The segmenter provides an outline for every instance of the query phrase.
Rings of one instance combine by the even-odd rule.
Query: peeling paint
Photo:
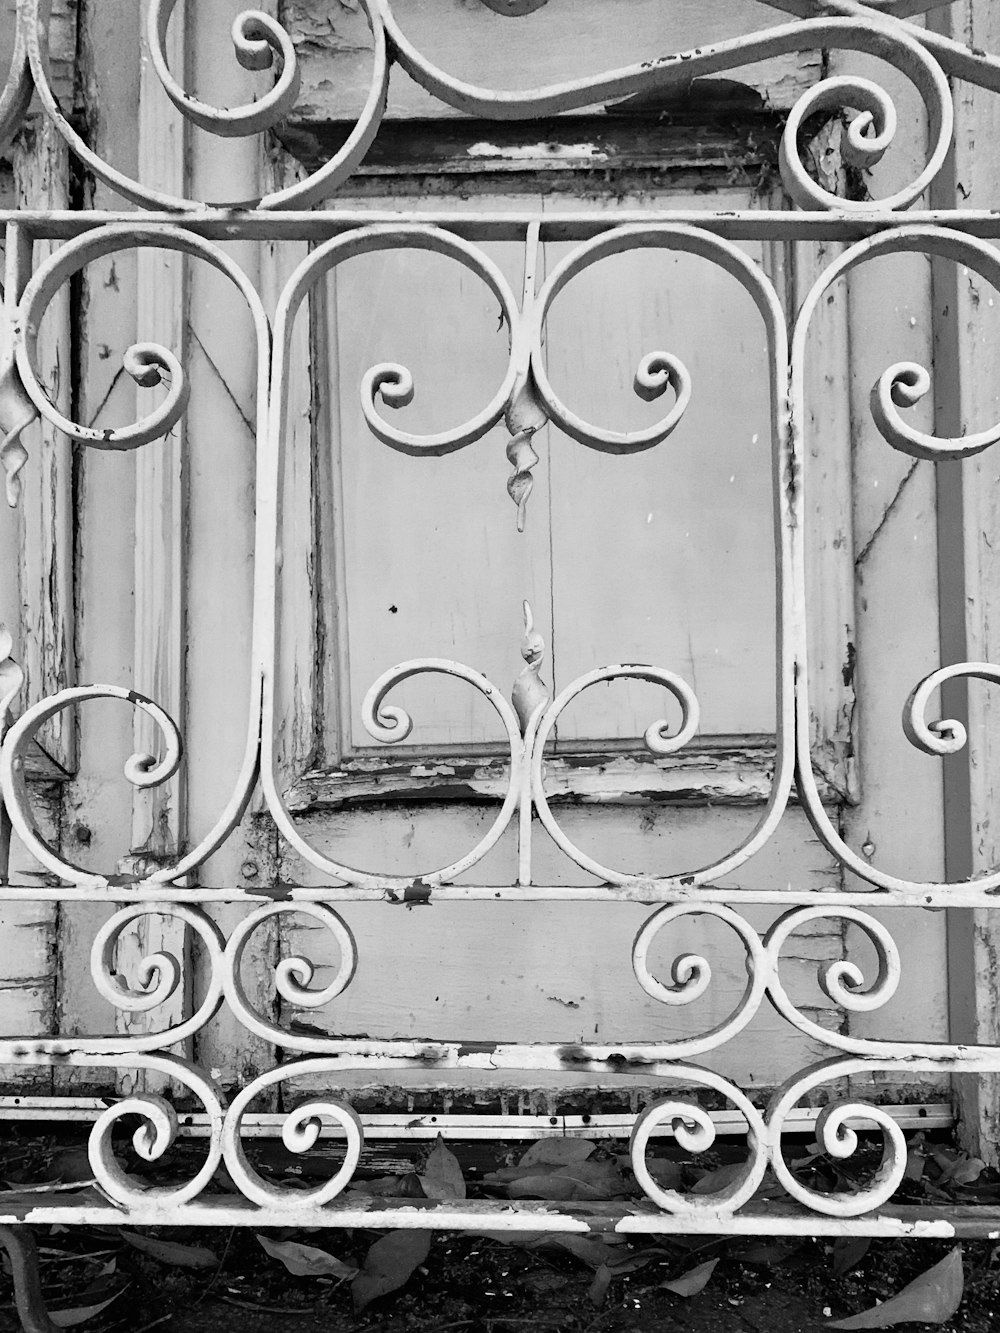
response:
[[[577,160],[608,161],[608,154],[592,143],[571,143],[541,142],[512,146],[503,146],[484,141],[480,141],[469,146],[466,150],[468,157],[497,159],[513,161]]]

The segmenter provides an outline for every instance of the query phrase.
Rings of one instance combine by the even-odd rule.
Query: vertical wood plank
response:
[[[21,436],[30,458],[20,475],[22,486],[19,513],[5,515],[5,528],[17,537],[17,558],[4,568],[5,577],[13,577],[19,604],[13,622],[17,659],[26,674],[18,704],[21,708],[73,682],[73,589],[72,463],[69,444],[48,423],[36,422]],[[56,959],[59,907],[52,903],[9,904],[0,915],[0,1024],[5,1032],[21,1035],[51,1034],[56,1025]],[[56,132],[45,121],[31,119],[19,133],[11,153],[17,207],[62,208],[69,202],[68,152]],[[71,356],[69,291],[65,287],[53,300],[39,336],[37,366],[41,380],[56,405],[65,412],[71,407]],[[44,749],[55,766],[67,772],[75,762],[75,719],[63,712],[43,734]],[[32,797],[55,845],[59,844],[60,785],[43,789],[33,784]],[[46,1092],[52,1089],[52,1069],[12,1067],[0,1073],[20,1090]],[[14,838],[11,850],[11,875],[37,877],[40,869]],[[39,264],[51,251],[50,244],[26,247],[22,259]]]
[[[40,420],[21,435],[30,458],[22,472],[21,625],[22,666],[26,675],[22,698],[33,702],[73,682],[73,640],[72,617],[73,580],[72,457],[69,443],[48,423]],[[31,120],[20,132],[13,151],[18,208],[58,209],[68,207],[68,154],[64,141],[45,119]],[[69,284],[64,285],[53,299],[39,333],[37,366],[41,382],[60,411],[70,412],[72,386]],[[46,727],[41,740],[53,760],[69,771],[75,764],[75,721],[71,712],[62,712]],[[38,242],[34,248],[33,264],[43,263],[54,247],[50,242]]]
[[[927,261],[915,254],[862,265],[832,292],[845,320],[843,348],[829,360],[827,371],[845,367],[850,421],[843,464],[850,481],[852,502],[843,532],[853,559],[851,651],[840,664],[854,679],[852,731],[858,780],[857,801],[841,809],[841,832],[850,846],[892,872],[937,880],[943,872],[943,848],[939,763],[916,753],[903,734],[899,716],[907,693],[922,673],[937,665],[937,630],[933,610],[938,604],[934,543],[933,465],[912,460],[890,448],[875,429],[868,400],[873,381],[892,362],[906,358],[930,365],[930,293]],[[871,912],[890,930],[903,958],[902,978],[894,1000],[878,1010],[849,1015],[849,1030],[860,1037],[947,1039],[945,932],[941,913]],[[865,179],[872,196],[881,198],[915,177],[925,161],[926,111],[903,77],[883,63],[849,53],[838,57],[837,74],[849,69],[884,85],[899,111],[899,130],[891,152]],[[922,1075],[917,1088],[907,1071],[890,1071],[876,1075],[877,1090],[898,1096],[934,1096],[933,1088],[947,1090],[947,1079]],[[873,977],[875,961],[860,931],[851,925],[846,932],[846,954]],[[836,384],[816,385],[832,403],[844,400]],[[929,404],[914,413],[914,422],[930,429]],[[871,1081],[858,1079],[857,1095],[872,1096]],[[839,154],[832,154],[831,170],[843,170]],[[815,597],[823,605],[829,594],[825,583]],[[846,873],[845,887],[857,887]],[[828,438],[824,420],[820,439]]]
[[[187,531],[187,605],[189,786],[190,836],[196,838],[226,805],[246,744],[253,583],[256,393],[258,367],[250,314],[232,286],[202,263],[191,263],[188,309],[192,396],[187,418],[190,479]],[[188,9],[188,85],[215,106],[250,102],[268,76],[243,70],[232,57],[231,7],[192,5]],[[243,200],[260,192],[265,170],[261,137],[222,138],[191,131],[190,194],[201,199]],[[196,1040],[197,1060],[225,1086],[239,1086],[276,1062],[273,1046],[250,1034],[225,1006]],[[274,881],[274,828],[252,812],[200,872],[204,883],[258,887]],[[252,936],[243,970],[251,1004],[266,1016],[274,1012],[274,925],[270,922]],[[258,286],[263,282],[260,245],[248,242],[232,242],[226,250]],[[209,909],[227,935],[248,909],[234,903]],[[254,1111],[276,1106],[276,1091],[254,1101]],[[200,958],[195,955],[195,984],[204,984]],[[308,452],[295,461],[308,476]],[[296,438],[307,449],[308,433]],[[270,0],[262,8],[275,12]]]
[[[849,364],[848,295],[846,283],[838,283],[815,314],[810,328],[806,369],[806,489],[808,624],[812,758],[814,769],[847,799],[858,797],[855,757],[855,689],[851,665],[855,634],[854,587],[849,555],[852,545],[851,482],[851,405],[845,368]],[[835,242],[796,246],[790,275],[792,311],[797,311],[824,269],[834,262],[844,247]]]
[[[691,404],[672,435],[653,448],[627,457],[595,453],[549,426],[553,565],[553,672],[556,691],[584,672],[609,662],[643,661],[674,669],[694,687],[701,707],[701,735],[774,732],[775,602],[767,353],[761,316],[736,280],[704,259],[650,249],[607,259],[573,280],[551,305],[544,348],[550,380],[566,406],[597,426],[618,430],[648,427],[668,412],[670,396],[646,405],[631,388],[636,366],[653,347],[678,355],[692,376]],[[565,712],[559,723],[560,740],[640,737],[666,696],[634,681],[591,692]],[[623,198],[624,207],[698,208],[702,198],[678,189]],[[713,194],[714,208],[746,208],[753,200],[747,189],[738,187]],[[550,271],[575,245],[547,245],[545,262]],[[765,259],[759,243],[743,246],[759,264]],[[619,204],[605,198],[598,207],[609,211]]]
[[[134,454],[79,448],[76,458],[76,633],[78,678],[83,682],[106,681],[131,687],[134,682],[133,550],[135,545]],[[77,365],[76,419],[91,427],[117,426],[134,419],[136,390],[121,364],[124,352],[136,339],[136,252],[124,249],[86,266],[79,277],[75,354]],[[126,704],[90,704],[79,709],[79,769],[65,791],[63,835],[67,856],[98,873],[112,872],[131,845],[130,789],[122,776],[122,763],[133,751],[133,713]],[[137,170],[137,139],[140,9],[130,0],[102,0],[82,7],[77,72],[80,96],[86,108],[89,143],[106,159],[130,174]],[[67,1035],[115,1032],[115,1011],[93,986],[90,968],[91,941],[112,910],[105,903],[63,903],[59,931],[59,1027]],[[113,1085],[113,1072],[83,1067],[57,1067],[53,1074],[56,1090],[70,1094]],[[88,178],[80,191],[89,208],[121,208],[121,199],[102,183]]]
[[[167,438],[139,449],[135,462],[135,537],[134,560],[135,615],[134,686],[162,706],[185,733],[185,669],[186,425],[183,417]],[[139,93],[139,159],[146,184],[183,197],[186,186],[186,125],[164,95],[153,68],[143,28]],[[139,249],[136,266],[136,320],[141,336],[173,349],[186,369],[186,258],[174,251]],[[169,918],[151,914],[140,918],[120,937],[117,964],[124,976],[135,976],[143,958],[162,951],[181,961],[184,980],[171,997],[153,1011],[117,1014],[118,1030],[133,1035],[180,1021],[190,1000],[190,958],[184,925]],[[147,873],[176,856],[185,839],[184,766],[174,778],[163,786],[133,791],[131,852],[127,867],[132,873]],[[187,51],[184,6],[177,8],[167,34],[167,59],[183,83]],[[161,742],[149,719],[137,711],[134,718],[136,753],[157,753]],[[121,1091],[158,1090],[167,1082],[158,1073],[126,1071],[119,1076]],[[143,389],[136,389],[136,415],[148,409]],[[189,1042],[175,1051],[190,1055]]]
[[[1000,461],[996,446],[972,459],[937,466],[938,545],[941,586],[941,663],[964,660],[1000,661],[1000,501]],[[934,266],[935,370],[935,433],[954,437],[980,428],[1000,415],[1000,388],[996,371],[1000,342],[1000,296],[962,266],[940,263]],[[1000,773],[1000,749],[997,742],[1000,693],[979,683],[942,692],[942,716],[968,719],[969,748],[944,767],[947,877],[956,880],[991,869],[1000,861],[1000,844],[995,819]],[[995,1044],[1000,1042],[1000,924],[992,910],[980,909],[948,913],[950,1040]],[[1000,177],[995,155],[988,150],[1000,132],[1000,109],[995,94],[961,83],[954,86],[956,120],[954,153],[936,191],[935,206],[975,208],[997,199]],[[1000,1075],[955,1078],[962,1140],[968,1149],[994,1166],[1000,1158]],[[970,45],[995,50],[1000,42],[1000,12],[986,0],[965,0],[929,16],[929,26]]]

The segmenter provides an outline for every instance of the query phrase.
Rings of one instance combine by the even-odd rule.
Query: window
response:
[[[476,443],[442,457],[407,457],[374,439],[363,417],[359,387],[369,366],[400,362],[414,374],[414,401],[397,414],[377,405],[393,426],[419,434],[455,426],[479,413],[504,378],[509,340],[490,289],[463,267],[438,255],[398,251],[354,258],[330,273],[313,306],[313,551],[319,643],[313,733],[300,749],[290,799],[293,809],[385,797],[430,797],[450,790],[490,796],[501,790],[506,766],[496,717],[476,692],[438,677],[418,677],[392,691],[416,724],[405,743],[387,749],[364,730],[360,706],[371,683],[389,667],[413,657],[450,657],[473,666],[506,692],[519,668],[520,601],[527,598],[547,645],[542,677],[556,691],[591,669],[619,661],[648,661],[675,670],[693,686],[702,707],[699,736],[666,766],[643,748],[642,733],[658,715],[676,721],[680,710],[649,685],[625,681],[586,693],[565,712],[552,746],[549,772],[555,794],[607,800],[651,794],[689,800],[761,800],[767,795],[774,752],[774,579],[767,354],[761,317],[737,281],[701,258],[649,249],[609,258],[574,277],[551,305],[544,340],[547,375],[566,407],[603,430],[642,430],[666,415],[672,396],[644,403],[631,387],[641,357],[658,349],[678,355],[692,376],[692,403],[674,433],[653,448],[624,457],[588,449],[549,423],[531,441],[538,455],[523,534],[502,489],[510,473],[503,422]],[[526,253],[515,216],[540,211],[641,217],[643,209],[782,208],[775,164],[782,112],[816,73],[816,52],[748,70],[745,82],[711,79],[651,104],[631,101],[539,122],[473,122],[452,115],[400,72],[394,77],[389,119],[339,207],[443,215],[467,208],[512,217],[511,240],[482,246],[519,297]],[[814,634],[831,686],[816,728],[829,740],[828,795],[852,795],[850,680],[843,677],[851,621],[849,576],[835,536],[849,510],[847,404],[832,406],[824,389],[833,452],[843,444],[843,471],[834,469],[816,530],[827,597],[815,600]],[[343,143],[365,81],[364,22],[359,14],[316,19],[314,7],[295,5],[285,15],[300,36],[304,81],[298,121],[282,132],[289,155],[312,171]],[[423,2],[398,9],[411,35],[450,73],[476,80],[474,34],[502,32],[500,64],[477,76],[491,87],[555,77],[561,60],[546,61],[543,12],[519,25],[469,5],[442,26]],[[602,68],[637,57],[627,43],[651,41],[633,9],[612,60],[607,16],[587,4],[573,33],[572,68]],[[789,264],[783,245],[747,239],[742,245],[793,308],[810,274]],[[575,245],[552,238],[541,245],[535,290]],[[685,14],[692,41],[711,39],[702,15]],[[771,15],[766,6],[741,10],[747,31]],[[662,7],[646,6],[654,33],[665,23]],[[668,47],[684,45],[671,17]],[[835,307],[823,316],[835,329],[844,312]],[[435,782],[429,759],[446,761]],[[731,36],[733,15],[716,20]]]

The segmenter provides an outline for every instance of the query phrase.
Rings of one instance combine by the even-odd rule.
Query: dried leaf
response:
[[[567,1251],[591,1267],[597,1269],[603,1265],[615,1263],[620,1257],[612,1246],[599,1237],[571,1233],[547,1235],[543,1241],[535,1243],[531,1248],[557,1248]]]
[[[701,1177],[692,1187],[691,1193],[700,1195],[719,1192],[735,1182],[743,1173],[745,1163],[734,1162],[710,1171]]]
[[[942,1153],[934,1153],[934,1160],[941,1170],[941,1174],[937,1183],[942,1184],[949,1182],[958,1185],[968,1185],[976,1182],[987,1164],[982,1160],[964,1153],[959,1154],[953,1158]]]
[[[944,1259],[913,1281],[895,1296],[871,1309],[840,1320],[828,1321],[823,1327],[849,1330],[885,1328],[908,1322],[943,1323],[956,1313],[961,1303],[964,1284],[962,1261],[962,1247],[958,1244]]]
[[[683,1297],[688,1298],[698,1294],[706,1287],[718,1262],[718,1258],[713,1258],[695,1267],[677,1279],[665,1281],[659,1284],[661,1288]]]
[[[445,1144],[440,1134],[429,1156],[423,1173],[418,1176],[425,1196],[430,1199],[444,1200],[451,1199],[464,1199],[466,1195],[466,1186],[460,1165],[456,1157]]]
[[[840,1237],[835,1240],[833,1246],[833,1257],[832,1272],[835,1277],[841,1277],[855,1267],[867,1253],[871,1244],[871,1237],[855,1236],[857,1237]]]
[[[910,1148],[907,1154],[907,1161],[904,1173],[904,1179],[915,1181],[920,1181],[925,1171],[926,1156],[923,1152]]]
[[[613,1274],[611,1269],[607,1264],[602,1264],[597,1269],[588,1291],[588,1297],[595,1309],[602,1309]]]
[[[386,1176],[369,1180],[352,1182],[350,1187],[354,1192],[378,1197],[395,1197],[399,1198],[416,1197],[425,1197],[419,1177],[413,1171],[403,1175]]]
[[[95,1285],[89,1292],[84,1293],[82,1299],[88,1303],[72,1307],[47,1311],[49,1318],[56,1327],[63,1328],[73,1327],[92,1318],[108,1307],[128,1289],[128,1284],[120,1286],[109,1296],[104,1296],[107,1286],[101,1283],[100,1298],[98,1298],[99,1286]]]
[[[602,1263],[596,1269],[594,1278],[588,1291],[589,1300],[598,1310],[602,1307],[611,1281],[616,1277],[639,1270],[662,1256],[654,1252],[633,1254],[623,1258],[617,1258],[612,1261]]]
[[[214,1252],[205,1247],[187,1245],[159,1239],[128,1230],[122,1230],[120,1234],[123,1241],[135,1249],[147,1254],[161,1262],[174,1266],[189,1268],[210,1268],[218,1266],[218,1258]]]
[[[647,1167],[654,1181],[660,1188],[677,1190],[681,1188],[683,1184],[684,1168],[682,1163],[668,1159],[653,1159],[647,1161]]]
[[[540,1140],[531,1145],[520,1159],[518,1165],[522,1167],[542,1164],[553,1166],[567,1165],[587,1160],[596,1149],[596,1143],[581,1138],[560,1137]]]
[[[587,1160],[570,1165],[555,1168],[546,1173],[539,1167],[539,1172],[507,1182],[507,1191],[510,1198],[537,1198],[555,1200],[601,1200],[623,1195],[626,1191],[625,1181],[613,1159]]]
[[[43,1181],[56,1182],[74,1182],[93,1179],[93,1172],[90,1165],[87,1147],[72,1147],[59,1150],[50,1155],[41,1169],[38,1178]]]
[[[403,1286],[416,1268],[428,1257],[431,1241],[430,1232],[425,1230],[396,1230],[388,1233],[375,1242],[366,1255],[362,1269],[351,1282],[355,1313],[360,1313],[374,1300]]]
[[[342,1280],[354,1277],[359,1271],[356,1266],[346,1264],[325,1250],[291,1241],[276,1241],[258,1234],[257,1238],[266,1253],[282,1262],[288,1271],[297,1276],[335,1277]]]

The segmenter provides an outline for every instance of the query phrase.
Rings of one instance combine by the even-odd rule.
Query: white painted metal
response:
[[[14,133],[34,88],[48,127],[103,182],[150,213],[76,213],[55,209],[6,213],[8,278],[0,351],[0,456],[13,502],[30,455],[22,434],[35,417],[82,448],[122,452],[155,447],[188,410],[192,383],[174,350],[147,340],[131,344],[122,365],[141,389],[163,388],[156,407],[120,428],[70,420],[71,404],[46,380],[43,317],[85,265],[125,251],[157,249],[220,272],[245,310],[255,350],[253,628],[242,758],[230,793],[193,846],[183,847],[179,822],[151,865],[104,873],[73,861],[36,812],[28,771],[44,725],[96,700],[124,702],[156,728],[159,754],[133,754],[124,775],[140,793],[168,781],[182,760],[181,730],[162,704],[125,686],[51,682],[14,717],[23,679],[11,636],[0,639],[0,791],[13,832],[51,882],[0,863],[0,902],[104,903],[109,917],[94,933],[91,972],[96,991],[126,1020],[114,1035],[23,1034],[0,1039],[0,1063],[28,1071],[94,1068],[125,1074],[134,1092],[99,1111],[89,1139],[93,1179],[111,1203],[11,1204],[16,1219],[258,1224],[276,1211],[300,1224],[516,1228],[572,1230],[953,1234],[959,1224],[891,1212],[907,1159],[901,1124],[931,1122],[841,1092],[876,1074],[992,1076],[1000,1071],[1000,1046],[990,1042],[897,1040],[824,1026],[787,985],[789,938],[824,920],[864,942],[875,972],[848,959],[820,962],[819,987],[840,1016],[881,1010],[900,984],[900,954],[882,908],[992,907],[1000,870],[952,882],[903,878],[850,847],[824,805],[814,768],[806,605],[811,449],[807,411],[808,331],[834,282],[873,260],[902,253],[933,256],[1000,288],[1000,220],[993,212],[898,214],[921,198],[943,169],[954,127],[950,73],[995,90],[998,61],[850,0],[782,5],[806,12],[801,20],[578,81],[506,94],[449,77],[407,39],[388,0],[359,0],[374,37],[373,75],[366,105],[344,146],[323,169],[240,210],[216,209],[134,180],[85,146],[61,110],[51,84],[40,0],[20,0],[13,65],[0,105],[0,140]],[[370,736],[389,745],[406,739],[412,719],[388,697],[409,676],[442,675],[473,686],[500,718],[510,752],[507,779],[493,823],[454,859],[409,876],[353,866],[318,844],[291,811],[281,781],[278,678],[284,500],[296,315],[318,282],[348,258],[397,250],[430,252],[458,265],[494,295],[510,340],[507,367],[490,401],[458,428],[423,435],[395,426],[381,410],[404,408],[415,392],[410,370],[392,362],[372,366],[360,384],[362,414],[375,441],[419,458],[466,449],[503,418],[510,435],[508,489],[523,522],[537,430],[550,421],[577,443],[611,455],[656,447],[681,421],[691,394],[691,375],[671,349],[649,352],[635,370],[635,393],[648,400],[671,394],[663,419],[641,431],[599,429],[571,410],[550,383],[542,347],[549,305],[576,274],[617,254],[654,248],[697,255],[733,276],[754,300],[768,352],[777,619],[775,761],[757,826],[724,852],[670,874],[609,867],[578,846],[547,789],[546,748],[564,708],[590,686],[635,678],[666,688],[682,711],[679,728],[654,720],[643,736],[648,753],[666,764],[697,732],[700,706],[692,685],[670,667],[628,663],[593,667],[551,698],[541,676],[545,648],[525,604],[524,663],[511,698],[478,670],[445,657],[416,657],[382,673],[361,708]],[[867,170],[893,146],[895,107],[880,84],[853,75],[825,78],[796,101],[781,141],[780,173],[798,213],[499,214],[273,213],[324,201],[358,166],[382,122],[392,60],[439,100],[465,113],[510,120],[566,111],[817,46],[878,56],[918,93],[930,126],[927,157],[878,200],[846,199],[806,170],[796,135],[809,114],[854,108],[841,149],[848,165]],[[680,953],[664,982],[649,963],[655,937],[696,917],[727,927],[745,958],[746,987],[729,1015],[695,1034],[638,1041],[465,1043],[428,1037],[335,1036],[284,1022],[243,975],[256,933],[297,917],[329,937],[339,961],[328,978],[302,953],[275,962],[273,992],[297,1010],[326,1006],[351,986],[360,954],[352,929],[333,905],[366,899],[410,906],[447,901],[658,904],[635,937],[630,961],[640,989],[667,1007],[688,1007],[710,990],[713,968],[702,952]],[[313,1089],[354,1074],[454,1071],[641,1075],[666,1093],[631,1118],[630,1163],[648,1202],[633,1215],[471,1203],[430,1208],[335,1203],[360,1161],[366,1129],[346,1096]],[[242,66],[276,71],[271,91],[229,112],[188,96],[166,58],[172,0],[152,0],[147,36],[153,69],[173,105],[197,127],[229,138],[262,132],[290,110],[298,88],[295,47],[280,25],[258,11],[238,16],[232,36]],[[825,1057],[794,1072],[762,1110],[730,1076],[690,1061],[726,1049],[766,1001]],[[914,361],[898,361],[878,375],[870,415],[885,443],[908,457],[936,462],[979,454],[1000,440],[1000,426],[942,435],[914,427],[904,414],[930,392],[930,374]],[[196,876],[234,833],[259,787],[273,825],[316,878],[307,884],[215,888]],[[734,888],[717,882],[751,861],[787,822],[793,785],[819,839],[853,887]],[[158,1090],[173,1084],[196,1103],[206,1156],[187,1182],[139,1189],[114,1156],[111,1133],[124,1115],[141,1117],[135,1151],[157,1160],[189,1119]],[[712,1196],[661,1188],[645,1160],[650,1139],[671,1133],[688,1152],[708,1151],[721,1131],[745,1134],[748,1154],[737,1176]],[[1000,683],[1000,667],[987,662],[948,662],[903,684],[902,732],[925,755],[956,755],[968,740],[961,720],[932,721],[932,696],[953,678]],[[817,1194],[786,1165],[785,1136],[808,1126],[831,1157],[850,1157],[861,1129],[882,1138],[882,1166],[856,1193]],[[258,1049],[298,1054],[246,1079],[229,1107],[189,1046],[225,1003]],[[775,283],[736,246],[738,238],[849,242],[818,274],[799,310],[787,319]],[[332,1177],[310,1191],[286,1188],[254,1171],[244,1141],[277,1128],[290,1151],[306,1152],[333,1123],[348,1146]],[[271,322],[256,285],[222,244],[284,238],[316,243],[280,289]],[[449,1121],[420,1114],[414,1122],[381,1118],[371,1133],[585,1132],[590,1119]],[[536,884],[535,819],[553,843],[593,884]],[[510,829],[517,840],[517,872],[511,884],[460,883]],[[526,255],[521,301],[481,244],[488,239],[517,241]],[[136,960],[136,982],[122,976],[122,934],[141,921],[166,943]],[[800,1207],[756,1212],[751,1200],[769,1170]],[[18,1117],[94,1115],[94,1105],[0,1102]],[[223,1161],[244,1199],[239,1206],[205,1197],[204,1189]],[[547,238],[575,246],[535,290],[539,245]],[[205,982],[192,1005],[179,1004],[195,941]],[[224,931],[206,908],[226,902],[245,909]],[[250,1108],[282,1092],[293,1109],[264,1117]],[[786,909],[766,928],[743,913],[762,904]],[[179,478],[161,487],[174,515],[184,509]],[[182,665],[172,660],[165,685],[180,706]],[[594,1117],[593,1133],[624,1129],[622,1118]],[[140,660],[155,668],[153,644],[140,626]],[[178,653],[177,603],[171,600],[169,652]],[[735,1109],[717,1116],[696,1093]]]
[[[465,1115],[450,1113],[416,1115],[379,1113],[365,1116],[365,1140],[432,1139],[440,1136],[460,1141],[536,1139],[567,1136],[600,1139],[627,1139],[635,1117],[614,1114],[504,1115],[484,1112]],[[0,1115],[5,1120],[81,1123],[96,1119],[107,1106],[103,1098],[20,1096],[0,1096]],[[948,1129],[955,1119],[949,1103],[888,1106],[886,1110],[896,1123],[907,1129]],[[285,1118],[281,1113],[246,1114],[242,1123],[242,1137],[279,1137]],[[748,1122],[738,1112],[713,1110],[709,1114],[718,1135],[745,1135]],[[808,1133],[814,1129],[820,1110],[803,1106],[786,1119],[788,1133]],[[181,1114],[178,1134],[188,1137],[202,1137],[211,1131],[206,1115],[199,1113]],[[673,1138],[673,1127],[666,1122],[651,1128],[652,1137]],[[876,1129],[876,1122],[860,1119],[854,1127],[861,1130]]]

